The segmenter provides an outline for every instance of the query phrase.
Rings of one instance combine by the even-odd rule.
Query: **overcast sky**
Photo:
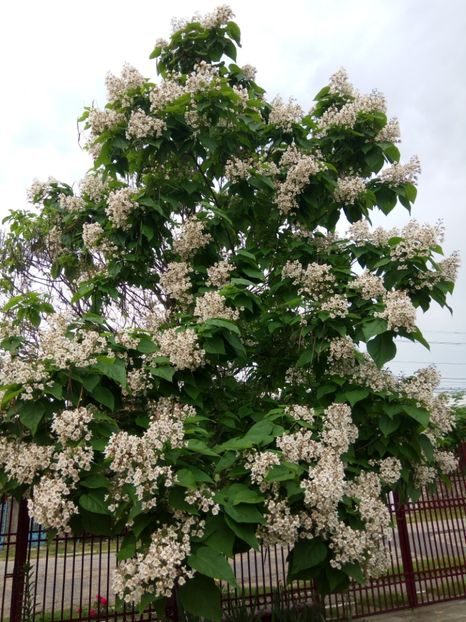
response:
[[[295,96],[306,110],[312,105],[312,99],[334,71],[344,65],[356,87],[365,92],[375,87],[387,96],[390,115],[399,117],[402,133],[402,161],[417,153],[423,166],[413,218],[432,223],[441,217],[446,227],[445,251],[460,250],[465,257],[466,137],[466,2],[462,0],[291,0],[287,2],[232,0],[232,7],[242,31],[243,46],[238,59],[239,64],[250,63],[258,68],[258,81],[269,95]],[[161,2],[144,0],[40,0],[18,0],[2,5],[0,52],[3,79],[0,136],[0,156],[1,216],[10,209],[26,207],[25,193],[33,178],[44,180],[50,175],[69,183],[80,179],[91,164],[89,157],[78,146],[76,120],[84,106],[93,102],[102,107],[105,103],[104,79],[107,70],[117,74],[126,60],[148,76],[155,76],[155,62],[147,60],[157,37],[169,37],[171,17],[210,11],[221,2],[206,0]],[[466,387],[466,272],[462,269],[453,299],[454,316],[436,306],[425,316],[419,318],[419,325],[432,345],[431,353],[409,343],[400,345],[394,369],[408,373],[420,366],[418,362],[436,362],[444,377],[443,386]],[[384,226],[403,225],[409,217],[401,206]]]

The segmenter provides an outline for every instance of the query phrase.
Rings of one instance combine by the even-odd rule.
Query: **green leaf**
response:
[[[210,577],[223,580],[235,587],[238,587],[236,580],[231,567],[227,560],[222,554],[208,546],[201,545],[194,553],[188,557],[188,563],[190,567],[204,575]]]
[[[391,418],[382,415],[379,420],[379,427],[384,436],[388,436],[396,430],[397,430],[399,426],[399,422],[398,418]]]
[[[161,366],[163,367],[151,368],[150,367],[150,371],[152,375],[160,377],[168,381],[168,382],[172,382],[174,374],[176,373],[176,369],[171,366]]]
[[[196,487],[196,480],[192,472],[188,468],[184,468],[179,470],[176,474],[176,482],[181,486],[192,489]]]
[[[108,408],[113,411],[115,407],[115,400],[112,392],[108,389],[100,385],[99,385],[90,393],[95,400],[104,405]]]
[[[235,22],[231,21],[227,23],[226,30],[233,40],[239,45],[240,45],[240,39],[241,35],[239,26],[238,26]]]
[[[45,406],[41,402],[31,401],[26,402],[21,402],[20,411],[19,417],[22,424],[30,430],[33,436],[36,434],[39,425],[45,413]]]
[[[233,553],[233,547],[235,539],[235,534],[226,524],[224,517],[220,516],[209,516],[206,521],[205,530],[204,541],[211,549],[224,554],[228,557],[232,557]]]
[[[262,503],[264,499],[263,495],[243,484],[239,483],[230,485],[225,491],[225,495],[228,499],[233,505],[237,505],[241,503],[254,504]]]
[[[244,504],[239,504],[235,506],[229,503],[225,503],[224,506],[225,512],[234,520],[239,523],[257,523],[261,524],[265,522],[262,515],[256,506],[252,505]]]
[[[213,326],[227,329],[227,330],[239,335],[240,333],[239,329],[236,324],[231,321],[223,319],[217,318],[207,320],[204,324],[206,326]]]
[[[362,331],[366,341],[375,336],[387,331],[387,324],[386,320],[378,318],[365,323],[362,327]]]
[[[314,353],[313,350],[306,350],[301,353],[301,354],[298,359],[296,365],[298,367],[302,367],[306,365],[312,361],[314,357]]]
[[[289,573],[291,577],[302,571],[318,565],[326,559],[327,555],[327,547],[321,539],[314,538],[311,540],[305,539],[297,542],[292,551],[290,558]]]
[[[219,473],[228,468],[235,462],[237,458],[237,454],[233,451],[228,451],[223,455],[217,463],[215,470],[216,473]]]
[[[119,384],[123,387],[126,387],[126,371],[124,363],[120,359],[102,356],[98,356],[96,361],[98,361],[96,366],[104,375],[113,380]]]
[[[366,344],[368,352],[378,367],[380,368],[387,362],[393,359],[396,355],[397,350],[391,334],[389,333],[385,333],[378,335]]]
[[[433,461],[434,458],[433,447],[432,443],[428,437],[423,434],[421,434],[418,439],[422,450],[425,456],[429,461]]]
[[[426,409],[415,406],[403,405],[403,410],[413,419],[420,423],[424,428],[428,426],[430,418],[430,414]]]
[[[45,386],[44,391],[46,393],[51,395],[60,400],[63,398],[63,386],[56,382],[49,386]]]
[[[284,464],[274,465],[269,471],[266,477],[266,481],[287,481],[292,480],[296,478],[296,471],[291,469],[290,467]]]
[[[81,485],[87,488],[108,488],[110,483],[102,474],[96,473],[90,475],[81,481]]]
[[[188,581],[180,587],[178,592],[181,604],[185,611],[195,616],[201,617],[214,622],[220,622],[222,613],[221,604],[221,594],[213,579],[205,576],[197,574],[196,576]]]
[[[360,566],[361,565],[354,563],[350,564],[346,564],[342,567],[342,571],[358,583],[363,584],[365,581],[365,579]]]
[[[225,354],[225,347],[223,339],[219,337],[213,337],[203,341],[202,347],[207,353],[214,354]]]
[[[148,354],[155,352],[159,349],[151,340],[145,337],[143,337],[140,341],[138,346],[137,349],[139,352],[146,353],[150,353]]]
[[[259,543],[255,534],[255,527],[245,524],[241,524],[235,521],[229,516],[225,516],[225,521],[229,528],[233,531],[236,536],[248,544],[255,550],[259,550]]]
[[[121,561],[131,557],[135,555],[136,549],[136,537],[134,533],[130,532],[124,537],[117,555],[117,560]]]
[[[87,493],[81,495],[79,499],[79,505],[84,509],[91,513],[96,514],[110,515],[110,511],[109,511],[104,499],[106,492],[105,490],[96,489],[91,492]]]
[[[353,406],[360,401],[364,400],[369,394],[369,391],[361,389],[359,390],[354,390],[346,391],[338,395],[338,401],[342,400],[343,401],[347,401]]]
[[[197,439],[190,439],[187,444],[187,448],[191,451],[193,451],[198,454],[214,457],[218,457],[220,455],[207,446],[205,442]]]

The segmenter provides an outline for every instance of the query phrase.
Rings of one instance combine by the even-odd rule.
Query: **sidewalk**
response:
[[[442,603],[438,603],[434,605],[423,606],[413,610],[407,610],[396,612],[389,614],[379,615],[367,618],[368,622],[401,622],[466,622],[466,600],[458,600]]]

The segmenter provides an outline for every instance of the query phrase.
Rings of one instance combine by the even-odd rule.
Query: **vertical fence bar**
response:
[[[10,622],[21,622],[22,614],[22,608],[24,593],[25,571],[25,566],[27,559],[29,528],[29,518],[28,513],[27,502],[24,498],[19,505],[16,539],[15,556],[13,575],[10,614]]]
[[[417,603],[417,597],[414,576],[414,571],[407,524],[405,507],[400,503],[398,494],[394,492],[395,514],[399,537],[404,576],[406,585],[409,606],[412,608],[416,607]]]

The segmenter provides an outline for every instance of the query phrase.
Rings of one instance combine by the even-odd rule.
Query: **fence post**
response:
[[[19,509],[16,536],[16,542],[14,563],[10,612],[10,622],[21,622],[24,593],[25,573],[25,567],[27,559],[28,546],[29,526],[30,521],[28,513],[27,500],[22,499],[19,505]]]
[[[397,493],[394,493],[394,497],[395,513],[398,532],[403,566],[403,571],[407,592],[409,606],[412,608],[416,607],[418,603],[414,575],[414,571],[406,517],[405,505],[401,504]]]

